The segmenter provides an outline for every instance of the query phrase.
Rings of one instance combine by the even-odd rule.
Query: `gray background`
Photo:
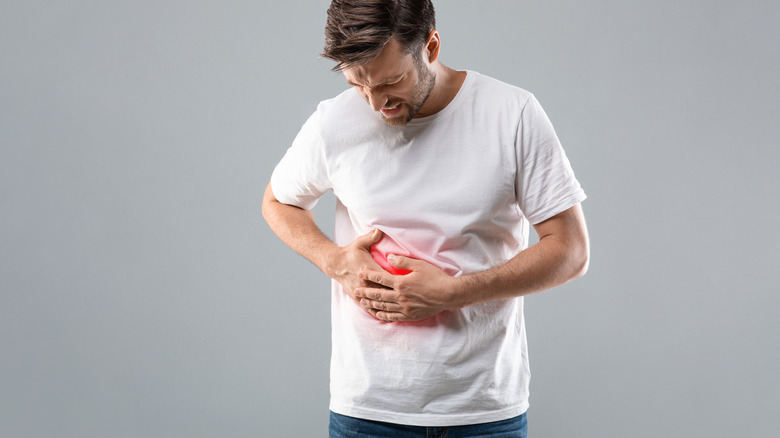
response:
[[[346,88],[342,77],[329,71],[332,63],[318,58],[328,1],[1,1],[0,7],[0,437],[291,437],[326,436],[329,352],[329,300],[326,277],[275,238],[260,217],[260,197],[273,168],[316,103]],[[773,1],[437,1],[444,64],[476,70],[535,92],[553,121],[589,198],[584,204],[592,240],[592,264],[586,278],[527,299],[527,320],[533,376],[529,429],[532,437],[772,437],[780,399],[777,272],[780,111],[780,3]],[[333,197],[326,198],[316,212],[325,230],[332,226]]]

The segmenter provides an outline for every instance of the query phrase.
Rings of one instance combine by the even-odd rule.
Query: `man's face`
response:
[[[404,52],[399,43],[391,39],[377,58],[365,64],[342,70],[348,83],[354,87],[368,102],[374,110],[379,112],[387,124],[393,126],[403,126],[419,114],[435,83],[435,75],[423,59],[417,60],[410,54]]]

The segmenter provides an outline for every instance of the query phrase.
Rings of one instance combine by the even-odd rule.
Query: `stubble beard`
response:
[[[398,103],[407,108],[407,115],[391,118],[387,118],[382,115],[385,123],[391,126],[403,126],[409,123],[419,112],[434,88],[435,82],[435,74],[423,66],[421,62],[414,61],[417,63],[417,72],[419,77],[419,81],[415,86],[412,96],[411,101],[407,102],[402,101]],[[388,102],[388,106],[392,106],[395,102]]]

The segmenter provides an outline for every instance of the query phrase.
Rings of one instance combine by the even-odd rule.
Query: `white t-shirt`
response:
[[[529,224],[539,223],[586,199],[546,115],[532,93],[469,70],[459,93],[447,107],[432,116],[414,119],[404,127],[389,127],[353,88],[318,105],[275,170],[270,184],[278,201],[310,210],[324,192],[332,189],[337,199],[334,243],[342,246],[375,228],[389,236],[384,251],[409,255],[430,262],[454,277],[477,272],[503,264],[528,246]],[[528,406],[529,371],[522,298],[491,302],[445,312],[423,321],[407,323],[380,323],[347,296],[338,283],[332,280],[332,316],[331,411],[348,416],[410,425],[433,426],[461,425],[498,421],[523,414]]]

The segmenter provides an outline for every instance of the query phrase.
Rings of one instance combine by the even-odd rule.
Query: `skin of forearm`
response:
[[[327,275],[333,277],[329,271],[329,262],[333,253],[340,249],[317,226],[312,212],[293,206],[281,203],[274,197],[270,183],[265,192],[262,205],[262,214],[272,231],[286,244],[296,252],[311,262]]]
[[[589,260],[589,241],[581,208],[579,204],[554,219],[555,233],[545,234],[545,228],[540,228],[540,241],[520,253],[503,265],[481,272],[454,278],[452,293],[454,302],[458,307],[528,295],[555,287],[582,276],[587,271]]]
[[[549,240],[540,242],[523,251],[504,265],[474,274],[457,277],[453,289],[453,300],[458,308],[490,301],[502,300],[531,294],[552,288],[584,275],[587,266],[580,256],[570,255],[571,249],[560,242]]]

